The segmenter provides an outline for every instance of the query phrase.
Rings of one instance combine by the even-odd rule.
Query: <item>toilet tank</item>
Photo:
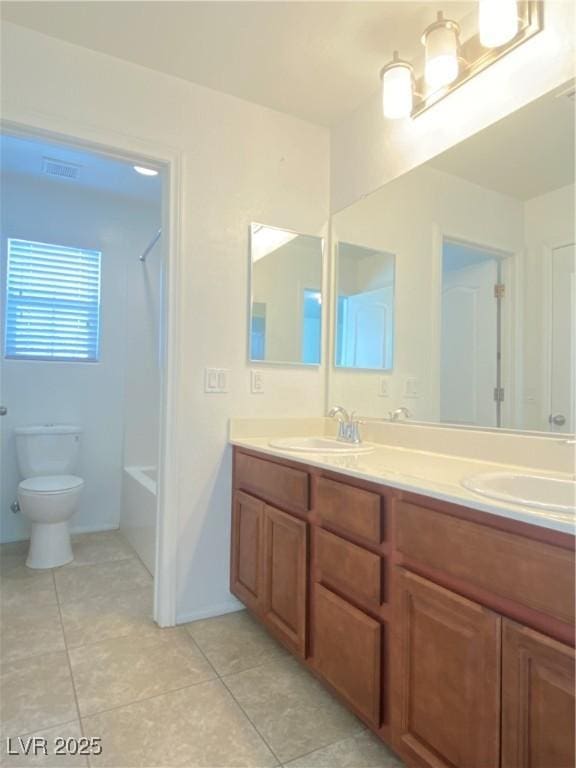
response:
[[[75,475],[78,463],[80,445],[81,427],[69,425],[39,425],[15,428],[16,449],[19,468],[22,478],[53,475]]]

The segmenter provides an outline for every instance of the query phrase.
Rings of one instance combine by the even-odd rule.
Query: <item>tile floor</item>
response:
[[[375,738],[244,611],[161,631],[151,620],[152,578],[117,532],[74,536],[75,563],[52,571],[30,571],[24,564],[26,544],[10,544],[0,547],[1,602],[0,655],[0,764],[13,768],[20,766],[86,766],[120,768],[133,766],[217,768],[283,766],[303,768],[400,768],[400,762]],[[101,737],[103,749],[101,756],[61,758],[52,754],[55,737],[77,738],[81,735]],[[13,750],[19,736],[38,736],[47,739],[49,756],[28,757],[7,755],[7,739],[10,735]]]

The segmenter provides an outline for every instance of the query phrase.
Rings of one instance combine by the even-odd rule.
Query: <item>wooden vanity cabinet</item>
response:
[[[264,503],[258,499],[240,491],[236,491],[233,497],[231,547],[231,591],[252,611],[258,615],[261,611],[263,603],[264,577],[263,571],[264,567],[263,533]]]
[[[289,649],[304,657],[306,652],[307,560],[308,538],[308,524],[241,491],[234,493],[231,550],[231,590],[254,614],[260,618]]]
[[[312,656],[315,668],[325,680],[373,726],[379,728],[381,720],[382,624],[372,618],[320,584],[314,584],[313,590],[312,633]]]
[[[394,706],[397,710],[395,733],[397,746],[403,757],[419,765],[441,767],[481,768],[496,767],[499,763],[500,709],[500,650],[501,616],[477,604],[403,569],[399,569],[397,580],[399,610],[396,619],[400,653],[397,658],[397,688]]]
[[[573,649],[533,630],[508,620],[503,620],[502,682],[502,768],[572,768],[576,763],[574,743],[575,701],[574,687],[575,679],[575,665]]]
[[[412,768],[571,768],[574,764],[574,537],[420,496],[235,449],[231,573],[231,590],[254,614]]]
[[[263,518],[263,536],[264,581],[262,615],[265,622],[280,638],[300,656],[304,657],[306,653],[307,564],[308,523],[265,504]]]

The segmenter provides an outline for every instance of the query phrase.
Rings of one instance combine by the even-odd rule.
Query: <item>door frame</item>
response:
[[[182,270],[181,225],[182,153],[173,147],[81,123],[76,123],[47,114],[25,111],[12,120],[0,119],[0,132],[17,137],[45,140],[103,154],[110,158],[135,164],[150,163],[163,169],[161,226],[165,236],[163,246],[162,310],[160,316],[161,359],[160,374],[160,417],[158,464],[156,542],[153,619],[161,627],[175,626],[176,620],[177,570],[179,487],[180,431],[177,415],[180,377],[180,278]]]
[[[520,401],[519,395],[522,382],[522,356],[519,352],[522,348],[521,305],[522,265],[521,253],[487,239],[483,242],[473,240],[469,236],[456,233],[452,230],[446,230],[434,222],[432,226],[432,314],[431,331],[432,369],[431,378],[432,398],[436,405],[439,422],[441,379],[441,334],[443,245],[447,240],[492,253],[503,262],[505,269],[503,280],[508,281],[509,287],[506,296],[506,310],[503,314],[501,329],[502,357],[501,382],[507,394],[504,401],[501,416],[502,424],[497,429],[517,429],[517,424],[521,422]],[[481,428],[477,425],[473,428]]]
[[[541,250],[542,258],[543,310],[542,325],[542,347],[543,353],[542,378],[541,382],[542,388],[542,405],[541,409],[542,425],[542,431],[557,435],[570,434],[572,433],[554,432],[547,419],[552,412],[552,390],[551,386],[552,366],[552,326],[553,298],[552,294],[553,284],[553,252],[558,249],[576,244],[565,240],[543,244]],[[576,419],[576,394],[575,392],[571,405],[572,411],[572,418]],[[576,367],[576,348],[573,353]],[[576,370],[574,374],[576,381]]]

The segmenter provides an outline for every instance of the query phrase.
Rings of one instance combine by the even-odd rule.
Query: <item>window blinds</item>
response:
[[[16,358],[69,361],[97,361],[99,352],[101,252],[16,239],[8,239],[7,293],[5,332],[5,357]]]

